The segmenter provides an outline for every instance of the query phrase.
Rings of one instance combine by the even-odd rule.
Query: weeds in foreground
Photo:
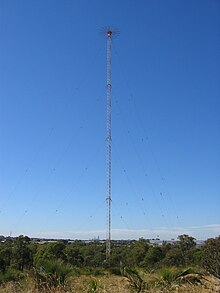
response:
[[[180,286],[184,286],[184,284],[193,285],[197,285],[201,284],[202,274],[194,272],[191,268],[183,269],[182,270],[172,267],[163,268],[155,272],[149,272],[139,269],[124,269],[124,276],[128,279],[129,285],[131,292],[139,293],[146,292],[155,292],[160,289],[164,291],[161,292],[171,292],[173,288],[179,288]]]
[[[16,281],[4,282],[0,287],[0,293],[73,293],[144,293],[203,293],[220,292],[220,280],[211,275],[204,274],[204,272],[190,269],[182,269],[173,267],[163,268],[153,271],[148,271],[138,268],[134,269],[126,268],[122,271],[124,276],[120,276],[112,274],[102,274],[97,278],[93,275],[77,275],[70,273],[66,270],[63,278],[60,278],[62,275],[57,267],[60,266],[50,264],[49,267],[44,266],[40,273],[41,278],[38,278],[38,282],[36,285],[36,275],[30,272],[24,272],[24,277],[21,279]]]
[[[93,279],[89,282],[88,287],[87,293],[91,293],[98,292],[100,285],[98,280],[97,279]]]
[[[100,281],[98,281],[98,286],[97,291],[88,291],[88,285],[93,277],[89,276],[76,276],[70,278],[65,286],[60,286],[53,288],[48,286],[41,289],[40,290],[34,286],[34,279],[29,276],[27,280],[23,279],[18,282],[10,282],[0,285],[0,293],[65,293],[88,293],[93,292],[98,293],[134,293],[138,292],[135,288],[128,287],[128,278],[111,275],[105,276],[100,276]],[[220,280],[215,279],[210,275],[205,275],[204,277],[207,281],[209,286],[196,285],[187,283],[185,284],[178,284],[174,283],[169,286],[163,287],[159,284],[155,285],[152,280],[143,280],[147,283],[147,288],[143,289],[139,292],[144,293],[209,293],[220,292]],[[144,278],[141,271],[138,271],[142,278]],[[155,278],[154,273],[152,273],[150,277]],[[159,278],[159,274],[157,271],[156,273]]]

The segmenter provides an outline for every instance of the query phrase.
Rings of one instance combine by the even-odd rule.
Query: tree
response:
[[[162,260],[161,265],[176,266],[181,266],[193,263],[195,263],[195,258],[196,260],[197,254],[196,243],[194,238],[188,235],[185,234],[183,235],[178,236],[178,241],[175,243],[171,245],[172,244],[166,244],[163,249],[164,255],[165,253],[165,258]]]
[[[23,270],[25,266],[30,267],[32,264],[32,259],[31,251],[29,247],[30,242],[30,238],[26,236],[20,235],[19,238],[18,236],[14,242],[13,251],[13,258],[15,265],[16,266],[18,270],[23,271]]]
[[[84,263],[83,261],[84,266],[99,267],[103,266],[103,264],[105,260],[106,255],[105,252],[105,246],[96,242],[92,242],[90,243],[82,246],[80,250],[81,254],[83,257]]]
[[[58,241],[50,243],[47,244],[46,249],[44,253],[44,258],[49,259],[54,258],[52,259],[57,259],[66,260],[66,257],[64,251],[67,244],[65,241],[59,240],[61,241]]]
[[[167,266],[180,266],[184,264],[184,261],[182,252],[179,246],[175,244],[171,246],[171,247],[167,252],[164,259],[163,258],[162,264]]]
[[[189,264],[193,262],[193,256],[195,251],[196,245],[195,238],[192,237],[188,235],[184,234],[179,236],[178,235],[178,240],[177,244],[179,247],[182,255],[183,261],[183,265]]]
[[[2,265],[0,267],[2,267],[3,271],[8,267],[9,267],[12,261],[13,256],[12,253],[12,240],[10,238],[6,238],[6,239],[3,244],[2,242],[0,245],[0,257]]]
[[[188,251],[196,246],[195,238],[192,237],[188,235],[184,234],[179,236],[178,237],[179,242],[178,243],[182,251],[184,252]]]
[[[157,263],[164,257],[162,249],[157,245],[158,246],[153,246],[149,248],[144,259],[143,265],[147,267],[152,267]]]
[[[111,250],[111,254],[110,263],[111,267],[119,267],[129,265],[127,262],[127,257],[129,254],[130,248],[126,245],[122,245],[120,246],[112,244]]]
[[[80,252],[80,248],[73,244],[69,244],[71,245],[67,245],[64,251],[66,258],[67,262],[74,266],[82,266],[83,262],[83,258]]]
[[[212,239],[208,239],[205,243],[202,249],[202,258],[201,260],[203,267],[207,269],[207,271],[211,273],[215,276],[219,278],[220,278],[220,236],[216,237],[218,238]]]
[[[139,239],[139,240],[135,242],[131,248],[127,257],[129,266],[137,266],[141,264],[142,263],[149,248],[149,241],[142,238]]]

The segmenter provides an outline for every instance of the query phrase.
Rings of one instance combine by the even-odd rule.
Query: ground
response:
[[[139,291],[132,288],[127,278],[119,276],[111,275],[106,275],[102,276],[87,276],[71,277],[68,282],[65,288],[55,288],[57,289],[47,288],[43,290],[35,288],[34,280],[29,277],[21,282],[13,282],[5,284],[0,286],[0,293],[40,293],[38,292],[47,293],[89,293],[93,292],[106,293],[134,293]],[[189,284],[176,285],[160,287],[160,288],[155,287],[141,292],[152,293],[209,293],[220,292],[220,280],[208,275],[204,276],[200,284],[195,285]]]

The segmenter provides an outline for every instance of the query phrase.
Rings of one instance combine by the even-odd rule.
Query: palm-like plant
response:
[[[61,260],[59,259],[56,260],[48,260],[43,263],[36,271],[37,283],[41,285],[45,285],[51,287],[56,287],[65,285],[66,279],[70,276],[73,271],[72,265],[66,264]]]
[[[146,284],[146,283],[141,275],[140,271],[137,269],[124,268],[124,274],[125,278],[126,276],[129,282],[129,287],[131,288],[132,292],[138,292],[136,293],[144,292],[144,291]]]

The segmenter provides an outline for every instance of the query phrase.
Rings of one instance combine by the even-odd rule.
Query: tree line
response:
[[[58,260],[73,267],[80,269],[91,268],[91,269],[100,268],[111,268],[116,270],[122,267],[128,267],[132,268],[137,267],[149,269],[171,266],[201,266],[220,279],[220,236],[216,238],[206,240],[201,247],[197,247],[195,239],[188,235],[180,235],[175,243],[171,244],[164,241],[162,244],[152,244],[147,240],[142,238],[136,241],[130,242],[123,241],[121,242],[112,242],[110,262],[106,262],[106,257],[105,244],[101,241],[92,241],[88,243],[78,240],[71,243],[64,240],[60,240],[41,244],[33,240],[26,236],[21,235],[13,239],[8,237],[0,243],[0,274],[4,275],[10,268],[22,272],[25,270],[42,270],[46,262],[53,260]]]

